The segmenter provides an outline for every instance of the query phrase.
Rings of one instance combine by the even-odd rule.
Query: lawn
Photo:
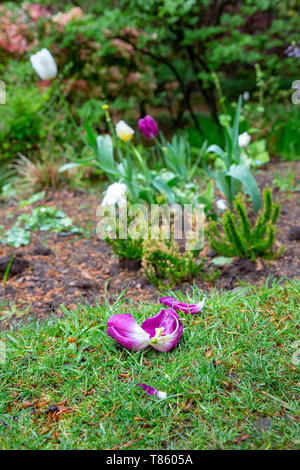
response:
[[[0,450],[109,450],[108,455],[118,456],[133,451],[227,450],[292,450],[299,447],[299,413],[300,199],[300,41],[299,1],[155,0],[94,0],[64,3],[59,0],[1,1],[0,16]]]
[[[80,305],[60,319],[55,318],[42,322],[31,321],[1,332],[0,336],[5,346],[6,358],[0,365],[1,376],[0,393],[0,448],[5,449],[189,449],[295,449],[299,443],[297,423],[299,391],[297,368],[297,313],[299,309],[300,281],[283,280],[264,283],[261,287],[242,286],[229,292],[213,290],[207,296],[204,310],[196,315],[179,314],[184,326],[182,336],[175,349],[167,353],[160,353],[150,348],[137,352],[128,352],[106,334],[106,321],[112,314],[130,312],[139,323],[160,310],[158,302],[135,304],[122,295],[113,303],[104,303],[93,308],[87,305]],[[136,383],[144,383],[167,393],[165,400],[147,395]],[[204,293],[194,286],[191,294],[179,294],[180,299],[196,302],[202,299]]]

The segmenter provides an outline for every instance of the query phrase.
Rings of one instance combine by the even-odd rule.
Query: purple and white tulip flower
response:
[[[140,131],[148,138],[152,138],[158,135],[158,126],[156,122],[150,115],[146,115],[143,119],[139,119],[138,124]]]
[[[140,327],[130,314],[117,314],[110,317],[107,323],[107,334],[113,338],[128,350],[138,351],[150,346],[161,352],[167,352],[173,349],[176,345],[181,337],[183,325],[179,320],[176,311],[170,308],[166,310],[162,310],[155,316],[144,321]]]
[[[202,300],[202,301],[195,304],[187,304],[180,301],[175,298],[170,296],[171,297],[168,297],[160,298],[160,303],[167,306],[171,307],[171,309],[173,309],[187,313],[195,314],[200,312],[203,308],[205,301],[205,296]]]
[[[149,395],[156,395],[158,399],[163,399],[167,398],[167,393],[163,391],[158,390],[148,385],[144,384],[138,384],[136,385],[142,387],[145,392]]]

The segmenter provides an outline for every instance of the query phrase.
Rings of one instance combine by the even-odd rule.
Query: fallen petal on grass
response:
[[[155,395],[160,399],[166,399],[167,397],[167,393],[163,391],[160,391],[148,385],[144,384],[136,384],[139,386],[149,395]]]
[[[202,301],[195,304],[187,304],[180,301],[175,298],[175,297],[170,296],[168,297],[160,298],[160,303],[161,303],[168,306],[177,311],[181,311],[185,313],[189,313],[193,314],[198,313],[202,310],[205,303],[205,296],[202,300]]]

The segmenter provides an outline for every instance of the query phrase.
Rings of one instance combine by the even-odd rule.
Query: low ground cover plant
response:
[[[27,245],[30,243],[30,232],[34,230],[47,231],[51,231],[56,233],[67,232],[70,234],[77,233],[82,233],[82,229],[73,225],[72,220],[66,215],[64,211],[51,207],[41,206],[32,209],[31,213],[25,213],[19,216],[17,220],[10,229],[3,233],[0,239],[0,243],[7,244],[16,247]]]

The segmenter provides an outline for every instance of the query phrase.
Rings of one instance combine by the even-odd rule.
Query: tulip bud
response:
[[[138,123],[140,131],[148,138],[152,138],[156,136],[158,133],[158,127],[156,122],[150,115],[146,115],[144,118],[139,120]]]
[[[127,186],[123,183],[117,183],[117,182],[108,186],[105,195],[101,204],[101,206],[113,206],[117,204],[121,207],[125,206],[127,202],[125,195],[127,191]]]
[[[34,69],[38,74],[42,80],[49,80],[55,78],[57,74],[57,68],[55,60],[51,54],[48,49],[43,49],[36,53],[30,56],[30,60]]]
[[[251,140],[251,136],[246,132],[240,134],[238,138],[238,142],[240,147],[245,147],[249,144]]]
[[[117,136],[122,140],[125,141],[129,141],[133,138],[133,134],[136,132],[122,120],[116,124],[116,128],[115,128]]]

